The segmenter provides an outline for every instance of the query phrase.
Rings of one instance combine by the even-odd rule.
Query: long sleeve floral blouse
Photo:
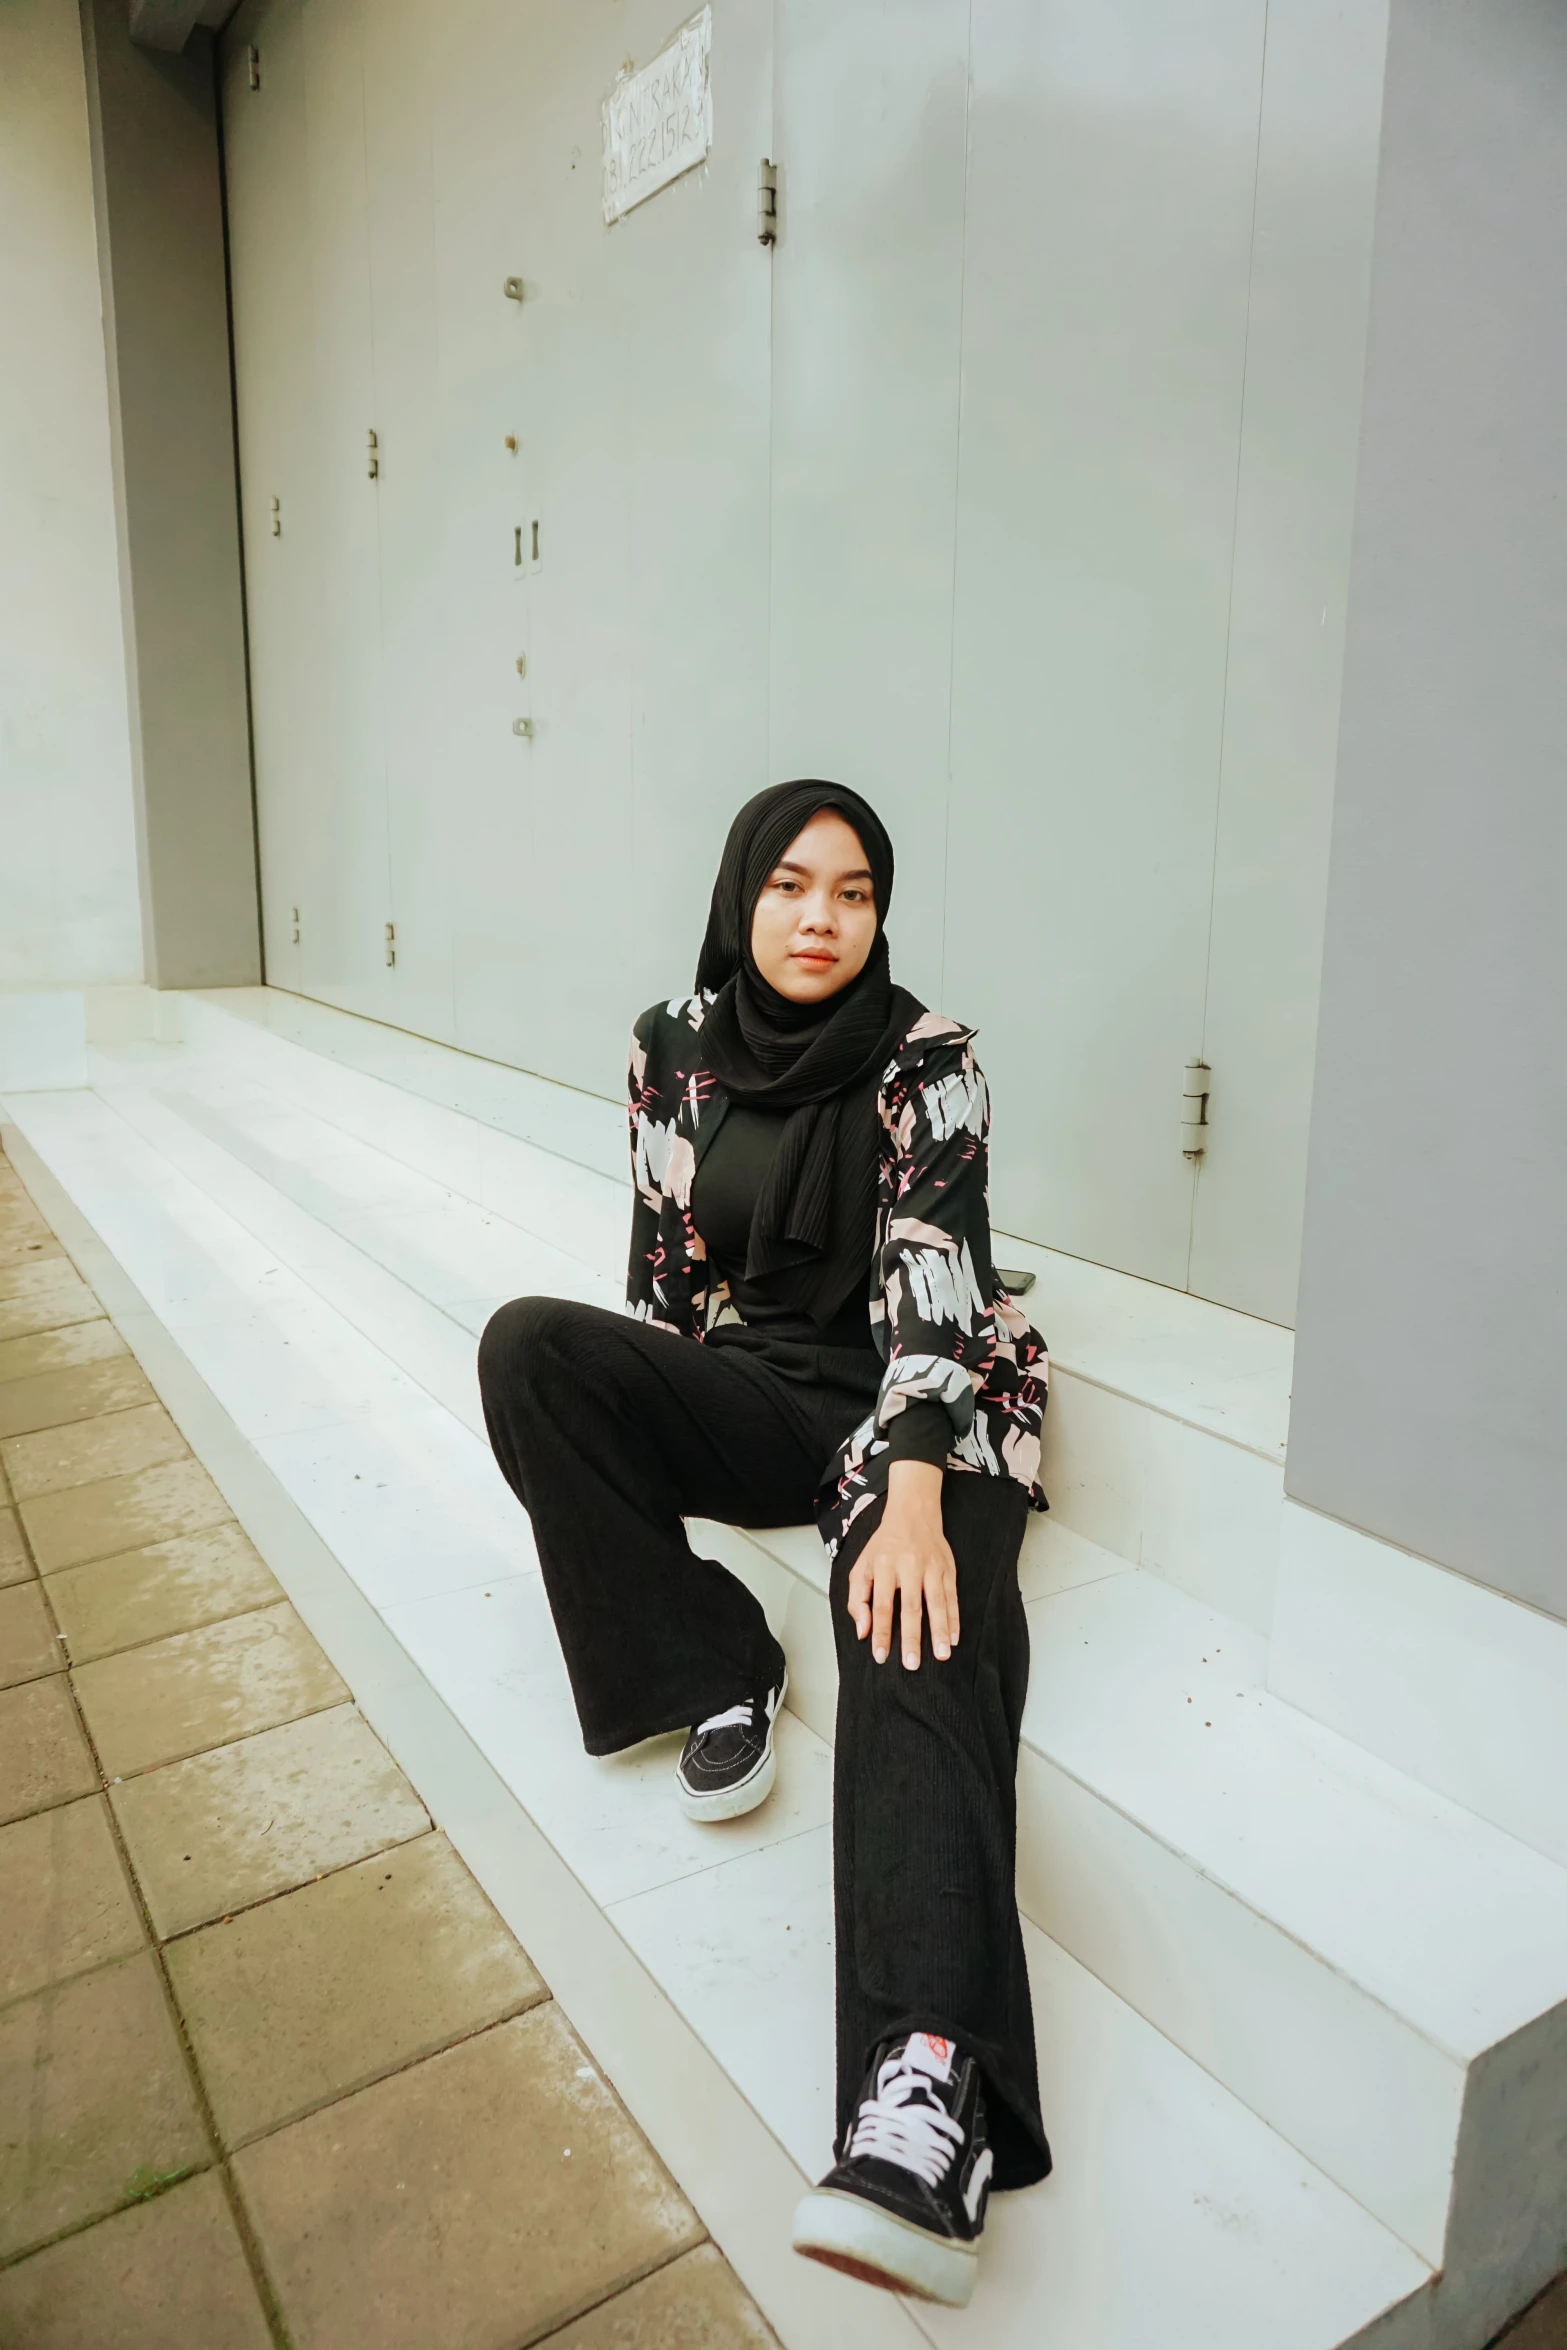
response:
[[[887,1429],[913,1401],[938,1401],[952,1421],[949,1471],[1008,1476],[1025,1486],[1036,1509],[1047,1506],[1038,1482],[1041,1425],[1048,1380],[1047,1348],[999,1282],[992,1267],[987,1198],[989,1104],[986,1083],[972,1052],[972,1030],[927,1011],[893,1051],[879,1091],[880,1150],[876,1232],[869,1277],[871,1329],[885,1366],[876,1403],[828,1468],[818,1498],[819,1525],[830,1556],[859,1512],[886,1490],[888,1466]],[[703,1340],[728,1300],[727,1286],[709,1262],[690,1210],[695,1170],[728,1105],[723,1089],[704,1065],[700,1038],[708,998],[698,996],[653,1006],[635,1023],[630,1047],[629,1124],[635,1193],[628,1278],[628,1306],[636,1316],[683,1336]]]

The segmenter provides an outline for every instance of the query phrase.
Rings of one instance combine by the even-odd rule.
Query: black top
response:
[[[699,1166],[691,1197],[692,1217],[712,1264],[726,1282],[735,1309],[748,1327],[826,1348],[862,1350],[877,1355],[869,1321],[869,1275],[822,1330],[810,1323],[798,1306],[778,1299],[770,1275],[748,1280],[746,1270],[756,1206],[791,1114],[730,1102]],[[951,1421],[942,1403],[924,1400],[911,1404],[893,1420],[887,1432],[892,1459],[914,1458],[941,1466],[951,1446]]]

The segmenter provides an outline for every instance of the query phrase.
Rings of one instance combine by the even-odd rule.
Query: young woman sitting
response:
[[[839,1672],[834,1778],[837,2076],[836,2164],[797,2209],[795,2248],[860,2277],[958,2305],[969,2299],[989,2190],[1021,2187],[1046,2175],[1029,1988],[1014,1892],[1016,1760],[1029,1657],[1016,1562],[1037,1479],[1046,1351],[994,1273],[986,1200],[988,1097],[966,1030],[892,983],[885,929],[895,860],[885,828],[859,795],[826,782],[798,781],[760,792],[735,817],[720,864],[693,994],[644,1012],[631,1039],[630,1134],[635,1185],[626,1317],[563,1300],[520,1298],[494,1315],[479,1350],[487,1424],[498,1463],[528,1513],[588,1752],[606,1755],[663,1732],[687,1729],[674,1792],[694,1819],[731,1819],[767,1799],[787,1668],[760,1605],[737,1578],[690,1549],[687,1516],[758,1528],[817,1522],[827,1549]]]

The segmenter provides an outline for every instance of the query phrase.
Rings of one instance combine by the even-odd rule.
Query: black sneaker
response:
[[[994,2162],[987,2140],[980,2068],[949,2040],[918,2031],[877,2048],[842,2158],[795,2210],[793,2249],[865,2281],[961,2308],[969,2303]]]
[[[686,1815],[706,1822],[739,1817],[758,1807],[772,1790],[776,1774],[773,1734],[774,1719],[787,1691],[787,1671],[779,1683],[759,1698],[743,1700],[695,1725],[687,1738],[676,1769],[677,1793]]]

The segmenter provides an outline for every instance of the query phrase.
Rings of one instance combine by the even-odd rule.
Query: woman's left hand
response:
[[[941,1508],[942,1468],[909,1459],[892,1463],[881,1523],[866,1544],[850,1573],[847,1602],[859,1639],[871,1638],[874,1661],[884,1663],[890,1653],[893,1604],[899,1602],[903,1667],[915,1671],[921,1660],[923,1615],[929,1614],[932,1650],[938,1659],[947,1660],[960,1635],[956,1564],[944,1533]]]

